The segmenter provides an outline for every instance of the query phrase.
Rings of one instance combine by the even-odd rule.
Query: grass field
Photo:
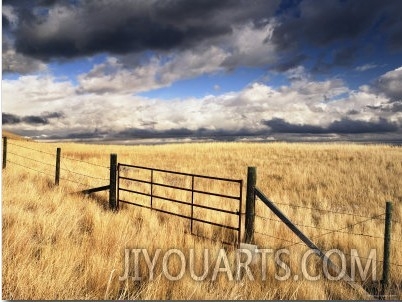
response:
[[[69,143],[43,143],[9,139],[8,162],[2,176],[3,262],[3,299],[355,299],[360,297],[343,282],[326,280],[310,281],[304,279],[280,281],[274,278],[275,273],[280,273],[274,261],[269,262],[266,280],[261,281],[259,267],[251,265],[256,280],[252,281],[246,277],[239,281],[230,281],[225,273],[219,274],[217,280],[211,280],[210,275],[203,281],[194,281],[187,271],[180,281],[169,281],[163,276],[161,266],[156,266],[152,281],[145,263],[141,262],[140,270],[146,277],[139,281],[118,281],[123,274],[125,249],[145,248],[150,254],[159,249],[166,251],[171,248],[181,249],[186,255],[190,249],[195,249],[196,257],[202,257],[204,249],[209,249],[214,260],[222,247],[226,249],[230,264],[234,262],[235,254],[234,248],[187,234],[189,221],[131,206],[123,206],[117,214],[107,210],[107,192],[102,192],[87,196],[72,193],[80,190],[107,184],[110,153],[117,153],[119,162],[183,172],[246,180],[247,166],[257,167],[257,185],[294,222],[308,227],[299,227],[309,236],[314,238],[330,229],[344,229],[312,240],[324,250],[337,249],[349,254],[351,249],[356,249],[361,257],[367,257],[371,249],[376,249],[377,259],[382,260],[384,224],[383,219],[369,219],[385,212],[385,201],[392,201],[394,208],[393,217],[391,263],[402,265],[401,237],[402,231],[402,148],[379,145],[276,143],[216,143],[133,146],[92,145]],[[299,241],[283,224],[272,220],[276,219],[260,201],[256,201],[256,214],[266,219],[256,217],[256,230],[255,241],[259,247],[278,249]],[[402,267],[392,265],[391,270],[391,289],[394,299],[402,299]],[[302,244],[289,247],[291,253],[286,262],[297,273],[302,253],[307,250]],[[62,147],[62,178],[58,187],[54,187],[54,162],[56,147]],[[322,274],[319,261],[311,261],[310,270]],[[173,275],[181,268],[175,258],[170,264]],[[208,236],[216,233],[213,228],[198,226]],[[184,194],[166,191],[161,193],[177,195],[178,200],[187,198]],[[196,263],[195,269],[199,274],[204,270],[201,261]],[[382,263],[377,262],[377,278],[381,279]],[[204,183],[200,188],[216,190],[212,184]],[[208,213],[210,219],[228,219]],[[373,284],[371,277],[360,284]],[[291,207],[284,204],[299,205],[304,208]],[[317,211],[318,207],[332,212]],[[356,213],[350,215],[331,212]],[[174,207],[165,203],[162,207]]]

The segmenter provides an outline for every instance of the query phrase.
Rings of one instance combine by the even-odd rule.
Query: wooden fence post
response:
[[[254,239],[254,231],[255,209],[255,195],[254,191],[256,184],[256,167],[248,167],[247,180],[246,204],[245,223],[245,243],[251,244]]]
[[[2,165],[2,169],[5,169],[6,168],[7,156],[7,137],[3,137],[3,152]]]
[[[117,154],[111,154],[110,157],[110,180],[109,201],[109,206],[111,210],[116,211],[117,209],[117,203],[116,199],[117,193]]]
[[[385,230],[384,235],[384,244],[383,267],[383,273],[381,291],[381,296],[384,297],[389,287],[389,278],[390,270],[389,272],[390,264],[391,241],[391,234],[392,212],[393,208],[391,202],[387,201],[386,204]]]
[[[60,166],[61,152],[61,148],[57,148],[56,157],[56,162],[55,179],[55,185],[57,186],[59,185],[60,175]]]

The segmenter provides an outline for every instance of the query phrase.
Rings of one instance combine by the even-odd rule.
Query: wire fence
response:
[[[350,235],[368,237],[378,239],[384,239],[384,237],[379,236],[375,236],[363,233],[355,233],[338,230],[337,230],[326,228],[315,226],[307,225],[293,222],[294,225],[302,227],[315,229],[320,230],[328,231]],[[256,217],[265,221],[272,221],[283,224],[283,222],[279,220],[261,216],[256,214]],[[394,240],[392,241],[399,242],[401,241]]]
[[[373,217],[365,216],[360,214],[342,211],[337,211],[326,209],[315,207],[311,207],[293,204],[292,204],[276,202],[274,204],[278,205],[282,205],[290,207],[297,208],[312,210],[316,211],[342,215],[359,217],[364,218],[369,218],[378,219]]]
[[[87,164],[93,166],[100,167],[105,169],[110,170],[110,167],[108,167],[101,165],[90,162],[85,161],[76,159],[74,158],[67,157],[65,156],[61,156],[61,158],[69,160],[78,162]]]
[[[326,236],[336,233],[338,233],[355,236],[367,237],[375,239],[379,239],[384,240],[384,236],[375,236],[370,234],[362,233],[356,233],[348,231],[344,231],[347,229],[351,230],[356,226],[375,220],[385,221],[383,217],[385,213],[380,214],[371,216],[357,215],[355,213],[341,212],[329,210],[318,208],[287,204],[275,202],[276,205],[282,205],[308,209],[337,214],[342,214],[360,217],[365,219],[350,225],[336,229],[324,228],[324,227],[308,225],[291,221],[296,226],[304,228],[309,228],[318,230],[327,231],[325,232],[309,238],[312,240]],[[299,245],[305,245],[304,241],[297,241],[297,242],[290,240],[287,238],[279,237],[275,235],[262,232],[256,230],[253,232],[262,236],[272,238],[278,240],[282,242],[291,243],[280,248],[287,249]],[[266,222],[273,222],[285,225],[284,222],[280,220],[256,214],[255,213],[255,217]],[[358,258],[368,260],[373,260],[370,258],[349,254],[347,253],[343,253],[344,255]],[[402,264],[396,263],[388,263],[392,266],[397,267],[402,267]],[[390,240],[397,243],[402,243],[402,241],[391,238]],[[384,261],[376,260],[379,263],[384,263]],[[400,223],[396,220],[391,220],[396,223]]]
[[[51,177],[55,177],[55,170],[51,171],[47,170],[50,168],[56,169],[56,161],[55,161],[56,153],[51,153],[47,151],[41,150],[16,143],[14,141],[10,142],[10,138],[8,138],[7,144],[13,147],[12,150],[7,150],[7,154],[11,154],[11,158],[7,158],[6,162],[26,169],[38,173]],[[104,183],[109,181],[109,178],[90,175],[89,173],[76,172],[73,168],[69,167],[65,160],[72,161],[81,163],[95,167],[110,170],[109,167],[95,163],[65,156],[61,156],[61,165],[60,170],[65,171],[67,175],[59,178],[61,180],[83,187],[93,186],[93,182],[99,184]],[[51,157],[55,162],[53,163],[46,162],[44,159],[33,158],[33,152],[33,151],[39,154],[43,157],[43,155]],[[40,167],[33,167],[32,163],[36,163]],[[29,151],[29,155],[25,154],[23,150]]]

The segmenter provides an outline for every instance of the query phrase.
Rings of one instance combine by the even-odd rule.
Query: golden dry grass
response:
[[[119,162],[170,170],[246,180],[247,166],[257,166],[257,186],[274,202],[326,209],[335,212],[357,213],[360,217],[278,205],[294,222],[309,227],[299,227],[309,236],[314,238],[330,229],[339,229],[356,234],[368,234],[372,237],[339,233],[318,237],[313,241],[325,250],[336,248],[348,253],[352,248],[357,249],[360,256],[367,256],[370,249],[376,248],[378,261],[382,259],[382,239],[384,228],[384,221],[374,219],[352,227],[355,223],[385,212],[385,201],[390,200],[394,206],[393,219],[400,222],[402,218],[402,153],[400,147],[349,144],[227,143],[181,144],[149,146],[120,146],[65,143],[53,144],[9,140],[7,169],[3,170],[3,243],[3,299],[10,299],[285,299],[357,299],[358,295],[343,283],[324,279],[314,282],[303,279],[282,281],[275,280],[274,276],[278,269],[271,260],[268,267],[267,280],[261,281],[257,267],[252,267],[257,280],[228,281],[224,272],[213,282],[209,276],[202,282],[193,281],[187,271],[182,280],[174,282],[167,280],[161,272],[161,267],[156,268],[154,280],[118,281],[124,270],[124,248],[145,248],[151,253],[159,249],[179,248],[187,255],[191,248],[202,258],[204,248],[208,248],[215,257],[222,246],[227,250],[230,263],[234,262],[235,253],[232,247],[188,235],[188,221],[132,206],[124,206],[117,214],[107,211],[107,192],[97,193],[89,197],[70,193],[87,188],[106,185],[109,171],[101,166],[109,166],[109,153],[117,153]],[[299,241],[282,223],[256,218],[256,230],[288,241],[256,234],[254,239],[259,247],[278,249]],[[53,165],[56,147],[62,147],[62,156],[101,165],[97,166],[62,158],[62,179],[59,187],[54,187],[54,167],[23,158],[27,157]],[[402,253],[400,247],[402,229],[400,223],[393,223],[392,263],[402,264]],[[391,271],[392,289],[397,298],[401,298],[402,275],[400,267],[393,266]],[[291,253],[289,263],[293,271],[298,272],[301,255],[307,249],[302,245],[289,247]],[[257,200],[256,211],[259,216],[277,220],[261,202]],[[187,199],[185,193],[174,193],[166,189],[160,194],[172,194],[181,201]],[[217,235],[215,229],[200,225],[198,229],[208,235]],[[204,213],[206,218],[235,223],[222,216]],[[199,187],[208,190],[217,190],[213,184],[205,183]],[[19,164],[47,173],[41,174],[15,164]],[[141,273],[148,274],[145,263],[141,262]],[[176,211],[180,209],[165,203],[163,207]],[[381,277],[381,263],[377,263],[377,276]],[[196,267],[197,272],[203,272],[201,260]],[[223,232],[220,236],[230,240],[232,235]],[[318,270],[319,266],[311,263],[311,270]],[[17,145],[50,153],[40,153]],[[172,264],[172,272],[178,269],[178,264]],[[101,178],[93,179],[83,175]],[[179,179],[169,179],[181,183]]]

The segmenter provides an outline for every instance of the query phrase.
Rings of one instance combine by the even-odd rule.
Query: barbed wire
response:
[[[305,242],[298,242],[296,243],[290,240],[278,237],[268,234],[260,232],[255,231],[255,233],[268,237],[269,237],[283,241],[294,243],[292,245],[284,247],[284,248],[288,248],[299,244],[303,244]],[[357,255],[353,255],[346,253],[345,253],[342,251],[343,254],[348,256],[362,259],[369,260],[375,260],[376,263],[377,261],[377,265],[378,267],[378,263],[384,263],[384,261],[378,260],[371,258],[361,256]],[[399,267],[402,267],[402,264],[392,263],[388,263],[391,265]]]
[[[256,231],[253,232],[264,236],[265,236],[269,237],[283,241],[289,242],[295,244],[295,245],[299,243],[294,243],[296,242],[292,241],[282,238],[278,237],[268,234]]]
[[[64,156],[61,156],[61,158],[65,159],[79,162],[84,163],[95,166],[103,168],[110,170],[110,167],[108,167],[101,165],[90,162],[85,161],[72,158]]]
[[[373,260],[373,258],[369,258],[355,255],[350,255],[352,254],[345,253],[342,251],[343,254],[349,256],[358,258],[368,260]],[[391,265],[399,267],[402,267],[402,264],[392,263],[388,263]],[[379,263],[384,263],[384,261],[380,260],[374,260]]]
[[[28,169],[31,170],[35,171],[39,173],[45,174],[45,175],[53,177],[53,175],[51,175],[45,172],[39,170],[33,169],[35,168],[28,167],[24,165],[14,162],[8,159],[7,158],[7,162],[23,167]]]
[[[64,170],[77,175],[94,179],[108,181],[109,179],[91,176],[86,174],[81,173],[69,170],[64,164],[61,160],[61,162],[64,167],[59,169]],[[26,156],[21,155],[13,152],[8,151],[8,153],[25,159],[34,161],[48,166],[55,167],[55,164],[51,164]],[[27,147],[16,144],[10,142],[9,144],[23,148],[46,154],[54,156],[54,154],[32,148]],[[106,168],[106,167],[88,162],[83,161],[70,158],[66,157],[62,157],[62,158],[67,159],[74,160],[92,165],[101,167]],[[20,164],[10,161],[10,162],[15,164],[32,170],[41,173],[45,173],[29,167],[28,167],[24,165]],[[70,179],[64,178],[59,178],[70,182],[71,182],[86,186],[80,182],[74,181]],[[46,174],[50,176],[50,175],[46,173]]]
[[[286,246],[283,248],[286,249],[293,246],[301,244],[304,244],[304,242],[298,242],[296,243],[292,241],[282,238],[281,238],[268,234],[255,231],[255,233],[268,237],[269,237],[283,241],[294,243],[292,245]],[[378,267],[379,263],[383,263],[385,262],[381,260],[377,260],[372,258],[364,257],[357,255],[353,255],[346,253],[345,253],[342,251],[343,254],[348,256],[357,258],[362,259],[369,260],[373,260],[378,264],[376,264]],[[402,264],[393,263],[389,263],[390,265],[398,267],[402,267]]]
[[[66,166],[63,161],[61,161],[61,165],[65,166],[64,167],[59,169],[64,170],[70,173],[71,173],[85,177],[86,177],[99,180],[109,180],[107,179],[103,179],[91,176],[84,174],[69,170]],[[85,184],[81,183],[81,179],[80,182],[70,180],[66,179],[65,180],[72,182],[74,182],[83,186],[89,186],[87,185],[83,185]]]
[[[83,183],[72,180],[66,178],[60,177],[60,179],[70,182],[81,185],[81,186],[86,187],[89,185],[83,184]]]
[[[45,154],[54,156],[55,154],[48,152],[47,152],[40,150],[24,146],[18,145],[20,144],[16,144],[9,142],[8,143],[8,144],[20,147],[21,148],[23,148],[38,152]]]
[[[301,224],[293,222],[292,223],[297,226],[310,228],[322,230],[329,231],[351,235],[362,236],[374,238],[379,239],[384,239],[384,237],[376,236],[371,235],[367,234],[360,233],[360,234],[357,233],[345,232],[337,230],[331,229],[315,226]],[[284,223],[283,221],[270,218],[261,216],[256,214],[255,216],[259,218],[267,221],[267,220],[276,222],[280,223]]]
[[[109,181],[109,179],[96,177],[81,173],[80,173],[73,171],[70,170],[66,168],[60,168],[62,170],[68,171],[68,172],[82,176],[94,179],[100,180],[104,180]],[[65,167],[65,165],[63,166]]]
[[[7,162],[14,164],[27,169],[34,171],[38,173],[44,174],[51,177],[54,177],[54,175],[52,175],[46,172],[42,171],[29,167],[26,166],[22,164],[14,162],[8,159],[7,158]],[[75,181],[65,178],[60,177],[60,179],[70,182],[82,185],[83,186],[88,186],[79,182]]]
[[[352,225],[340,228],[341,229],[333,230],[331,231],[326,233],[320,234],[311,238],[311,240],[319,238],[333,233],[339,231],[349,228],[353,228],[356,225],[364,223],[368,221],[373,220],[373,218],[369,218],[371,219],[365,219],[367,220],[360,221]],[[298,243],[291,245],[284,247],[287,248],[297,244],[301,244],[305,243],[301,241]],[[386,213],[375,216],[377,217],[385,215],[385,214]]]
[[[12,154],[19,157],[30,160],[46,165],[54,167],[56,166],[53,164],[46,163],[35,159],[20,155],[21,154],[18,154],[11,152],[8,151],[9,154]]]
[[[95,166],[104,168],[110,170],[110,168],[102,165],[97,164],[90,162],[85,161],[72,158],[64,156],[61,156],[61,158],[70,160],[79,162],[84,163]],[[8,144],[16,146],[38,152],[54,156],[56,155],[53,153],[48,152],[25,146],[24,146],[10,142],[8,140]]]
[[[325,212],[337,214],[339,214],[353,216],[364,218],[371,218],[375,219],[375,218],[358,214],[354,213],[345,212],[339,211],[334,211],[326,209],[311,207],[304,206],[298,205],[294,205],[286,203],[274,202],[272,203],[279,205],[283,205],[291,207],[307,209],[311,210],[315,210]]]

